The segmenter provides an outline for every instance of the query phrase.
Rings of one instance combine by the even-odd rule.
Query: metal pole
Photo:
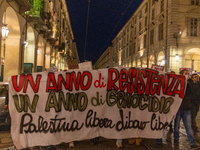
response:
[[[4,42],[4,63],[5,61],[5,40]]]
[[[149,66],[149,54],[150,44],[150,40],[149,42],[150,38],[150,10],[151,6],[150,8],[151,1],[149,1],[148,6],[148,25],[147,32],[148,36],[147,45],[147,68],[150,68],[152,66]]]
[[[167,67],[167,65],[168,61],[166,60],[168,59],[167,54],[167,47],[168,49],[167,45],[168,31],[168,0],[167,1],[167,5],[166,10],[167,8],[166,15],[166,39],[165,52],[165,69],[166,73],[168,68]],[[169,65],[168,64],[168,66],[169,66]]]

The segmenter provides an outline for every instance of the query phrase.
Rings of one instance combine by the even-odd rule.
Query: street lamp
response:
[[[3,62],[1,62],[2,64],[0,65],[3,65],[5,61],[5,41],[8,36],[9,31],[7,27],[7,24],[3,24],[2,29],[2,38],[4,45],[3,43],[4,51],[4,55]],[[3,78],[2,76],[2,80],[3,82]]]
[[[165,65],[165,61],[164,59],[161,61],[161,65]]]
[[[4,24],[2,28],[2,37],[4,41],[8,36],[9,31],[7,27],[7,24]]]
[[[28,41],[26,40],[25,39],[24,43],[25,49],[28,45]]]
[[[175,56],[175,60],[178,61],[179,61],[179,54],[176,54]]]
[[[7,27],[7,24],[4,24],[2,28],[2,38],[4,42],[4,62],[5,60],[5,40],[8,36],[9,31]]]

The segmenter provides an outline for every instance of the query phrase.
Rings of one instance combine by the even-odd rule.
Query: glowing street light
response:
[[[165,65],[165,60],[163,59],[161,63],[163,65]]]
[[[180,58],[178,54],[175,55],[175,60],[178,61],[179,61],[179,57]]]
[[[8,36],[9,31],[6,24],[4,24],[2,28],[2,38],[5,40]]]
[[[3,59],[3,64],[5,60],[5,48],[6,50],[5,45],[5,40],[8,36],[9,31],[7,27],[7,24],[4,24],[2,28],[2,38],[4,42],[3,41],[4,45],[3,43],[4,51],[4,55],[3,53],[4,58]]]
[[[28,45],[28,41],[27,40],[25,41],[24,42],[25,49]]]

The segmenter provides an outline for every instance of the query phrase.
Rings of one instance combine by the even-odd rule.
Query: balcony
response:
[[[48,37],[47,39],[47,43],[48,41],[51,45],[55,45],[57,41],[57,39],[56,38]]]
[[[37,14],[35,15],[29,15],[28,20],[28,22],[33,23],[35,24],[36,30],[51,30],[52,28],[52,24],[50,20],[50,13],[45,12],[41,11],[40,12],[38,11],[34,12]]]
[[[33,0],[6,0],[8,3],[11,2],[15,1],[19,6],[20,7],[19,12],[20,14],[25,13],[25,12],[30,10],[31,9],[32,9],[33,4]]]

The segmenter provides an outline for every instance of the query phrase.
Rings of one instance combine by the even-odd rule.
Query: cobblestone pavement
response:
[[[163,147],[157,147],[156,140],[154,139],[143,139],[140,146],[136,146],[135,144],[131,145],[129,144],[127,140],[123,140],[123,148],[117,148],[116,143],[115,145],[116,140],[110,139],[100,138],[100,139],[97,145],[92,145],[89,140],[77,141],[75,143],[75,148],[69,148],[69,144],[65,143],[53,146],[54,147],[50,150],[120,150],[131,150],[129,149],[136,150],[134,149],[141,150],[161,150],[159,149],[166,150],[189,150],[190,148],[185,129],[182,123],[181,122],[181,127],[180,131],[181,131],[179,143],[178,145],[174,144],[173,139],[173,133],[169,132],[166,130],[164,131],[163,142]],[[12,141],[5,144],[0,144],[0,150],[16,150],[13,145]],[[28,148],[26,149],[28,150],[47,150],[47,147],[42,147],[36,146],[38,147]],[[5,141],[8,140],[9,142],[9,139],[6,139],[6,138],[9,133],[0,133],[0,139],[3,135]],[[197,125],[199,128],[200,130],[200,113],[199,111],[197,118]],[[200,132],[194,135],[198,143],[200,143]]]

